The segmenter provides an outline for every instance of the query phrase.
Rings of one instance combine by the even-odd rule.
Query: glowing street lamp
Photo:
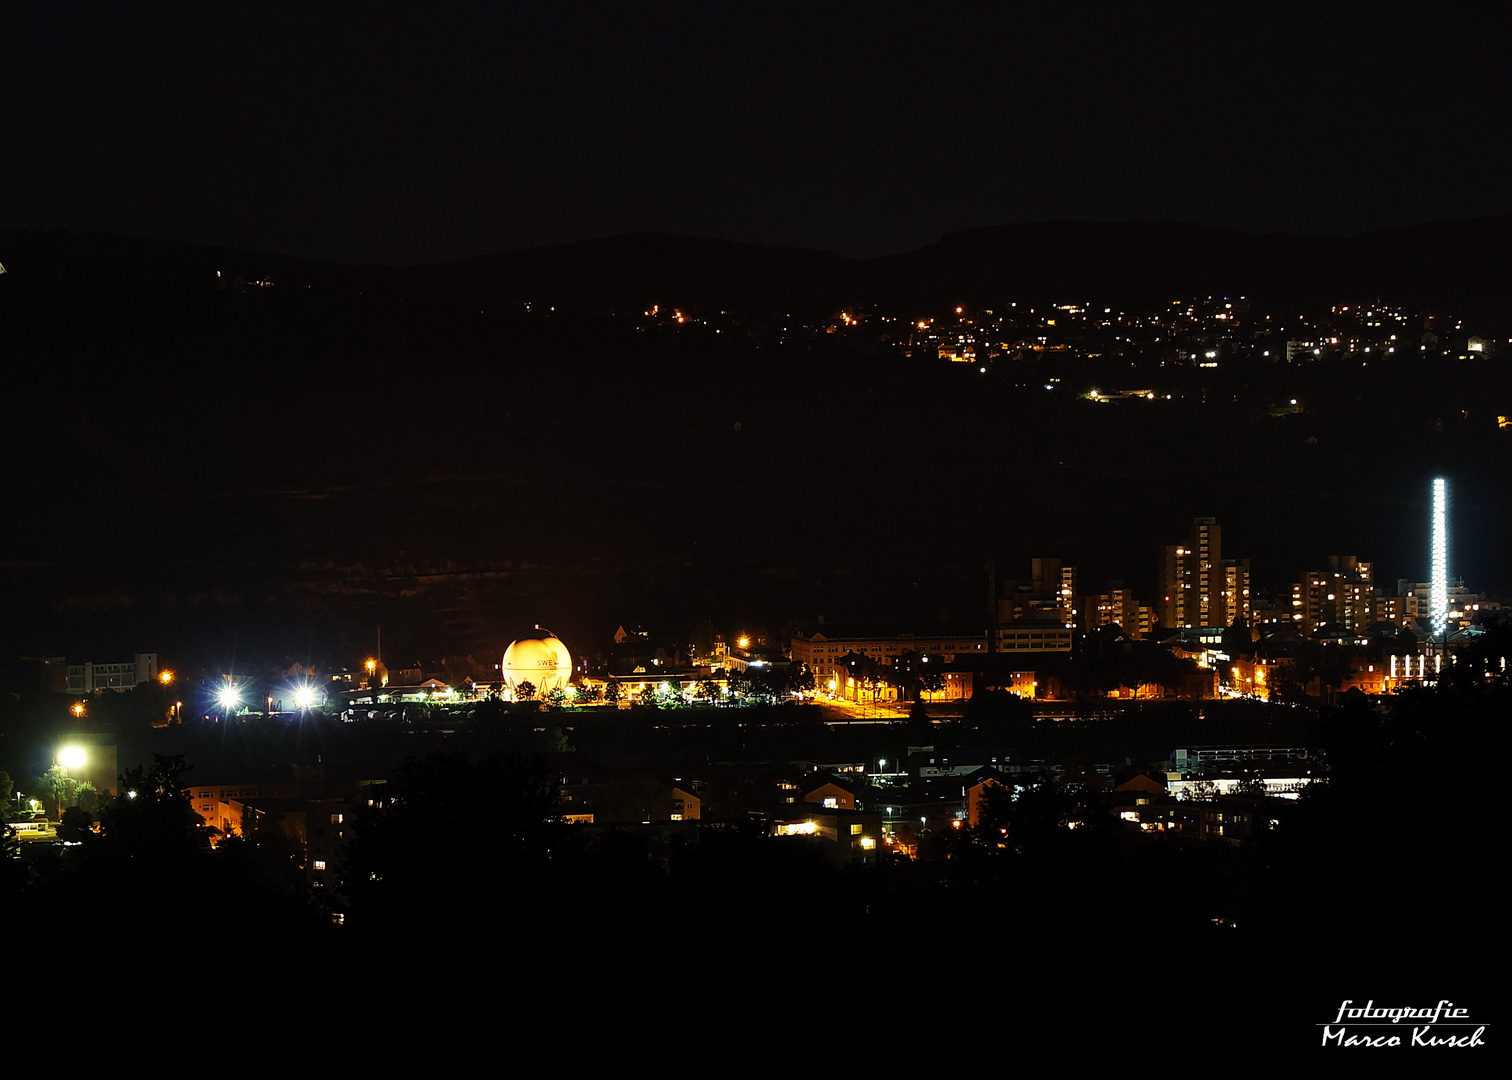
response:
[[[159,682],[164,686],[168,686],[172,684],[175,678],[175,673],[170,670],[164,670],[159,673]]]
[[[75,718],[83,718],[86,711],[86,704],[82,701],[77,701],[70,707],[70,711]]]

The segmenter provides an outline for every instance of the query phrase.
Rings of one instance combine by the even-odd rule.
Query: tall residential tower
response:
[[[1164,545],[1161,550],[1160,583],[1160,616],[1162,625],[1169,628],[1229,627],[1239,618],[1249,619],[1251,613],[1249,559],[1224,559],[1222,553],[1222,531],[1215,518],[1194,518],[1186,545]]]

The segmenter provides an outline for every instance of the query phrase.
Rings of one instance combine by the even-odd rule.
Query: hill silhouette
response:
[[[643,232],[491,254],[457,262],[401,267],[344,265],[283,255],[97,234],[0,231],[0,259],[13,273],[12,289],[24,278],[50,291],[165,299],[179,290],[198,291],[218,269],[223,282],[272,279],[282,288],[314,288],[346,296],[384,296],[447,310],[525,303],[629,311],[656,305],[760,313],[826,311],[850,304],[932,306],[1088,299],[1134,308],[1202,295],[1244,295],[1274,304],[1326,304],[1383,298],[1394,304],[1448,309],[1479,320],[1504,321],[1512,214],[1339,236],[1255,234],[1173,222],[1057,222],[997,225],[954,232],[922,248],[863,261],[820,251]]]

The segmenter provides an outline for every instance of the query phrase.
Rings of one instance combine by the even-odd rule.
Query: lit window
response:
[[[313,868],[318,871],[324,871],[326,868],[326,862],[323,860],[315,860],[313,864]]]

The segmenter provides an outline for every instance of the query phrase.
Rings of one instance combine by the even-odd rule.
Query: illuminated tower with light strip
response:
[[[1439,476],[1432,481],[1431,560],[1429,607],[1430,633],[1442,641],[1447,630],[1448,614],[1448,481]]]

